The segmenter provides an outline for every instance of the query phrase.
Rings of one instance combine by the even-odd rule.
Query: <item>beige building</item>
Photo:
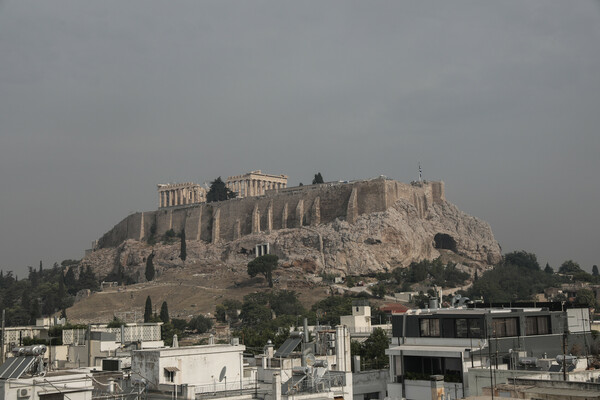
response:
[[[185,183],[165,184],[159,184],[157,185],[159,196],[159,208],[186,205],[206,202],[206,189],[198,184],[190,182]]]
[[[287,187],[287,182],[288,176],[283,174],[279,175],[262,174],[261,170],[257,170],[241,175],[227,177],[226,186],[232,191],[236,193],[238,198],[257,196],[260,196],[265,194],[267,190],[279,190]]]

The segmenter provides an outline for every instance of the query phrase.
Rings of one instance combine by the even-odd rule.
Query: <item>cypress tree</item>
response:
[[[185,262],[185,261],[187,257],[186,240],[185,229],[183,229],[181,233],[181,239],[180,256],[181,260]]]
[[[598,276],[599,274],[598,266],[597,265],[593,265],[592,270],[592,275],[594,276]]]
[[[146,323],[151,321],[152,317],[152,302],[150,296],[147,296],[146,303],[145,303],[144,322]]]
[[[153,280],[155,276],[155,272],[156,272],[153,264],[154,252],[152,252],[148,257],[146,263],[145,278],[146,276],[147,281],[151,281]]]
[[[316,173],[312,182],[312,184],[320,184],[324,183],[323,177],[322,176],[320,172]]]
[[[162,306],[161,304],[160,318],[165,324],[169,322],[170,321],[169,317],[168,306],[166,301],[163,301]]]

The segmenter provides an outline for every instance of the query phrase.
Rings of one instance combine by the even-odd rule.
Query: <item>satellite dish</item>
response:
[[[224,366],[221,371],[220,374],[219,378],[219,382],[223,381],[224,378],[225,380],[226,372],[226,366]]]

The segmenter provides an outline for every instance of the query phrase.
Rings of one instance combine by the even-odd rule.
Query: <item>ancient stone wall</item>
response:
[[[410,185],[383,178],[345,183],[332,183],[282,189],[262,196],[231,199],[226,201],[165,208],[154,211],[132,214],[116,225],[98,241],[98,248],[115,247],[127,239],[146,240],[155,226],[156,236],[161,237],[171,228],[178,234],[185,227],[187,240],[201,240],[207,242],[228,242],[253,233],[329,223],[339,218],[353,223],[359,215],[385,211],[400,199],[408,200],[415,206],[422,218],[431,204],[445,202],[443,182],[432,182]]]

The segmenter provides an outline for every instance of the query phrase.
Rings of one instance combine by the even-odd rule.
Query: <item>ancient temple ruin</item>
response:
[[[287,187],[288,175],[274,175],[262,173],[260,169],[241,175],[231,176],[227,178],[226,183],[227,188],[236,193],[238,198],[260,196],[265,195],[268,190],[279,190]],[[198,184],[190,182],[185,183],[165,184],[157,185],[159,196],[159,208],[189,205],[206,202],[207,189]]]
[[[206,189],[198,184],[190,182],[185,183],[165,184],[158,184],[157,186],[159,194],[159,208],[176,206],[187,205],[206,202]]]
[[[288,176],[282,174],[280,175],[263,174],[260,169],[241,175],[227,177],[226,186],[232,191],[236,193],[238,198],[257,196],[264,195],[267,190],[279,190],[287,187],[287,182]]]

